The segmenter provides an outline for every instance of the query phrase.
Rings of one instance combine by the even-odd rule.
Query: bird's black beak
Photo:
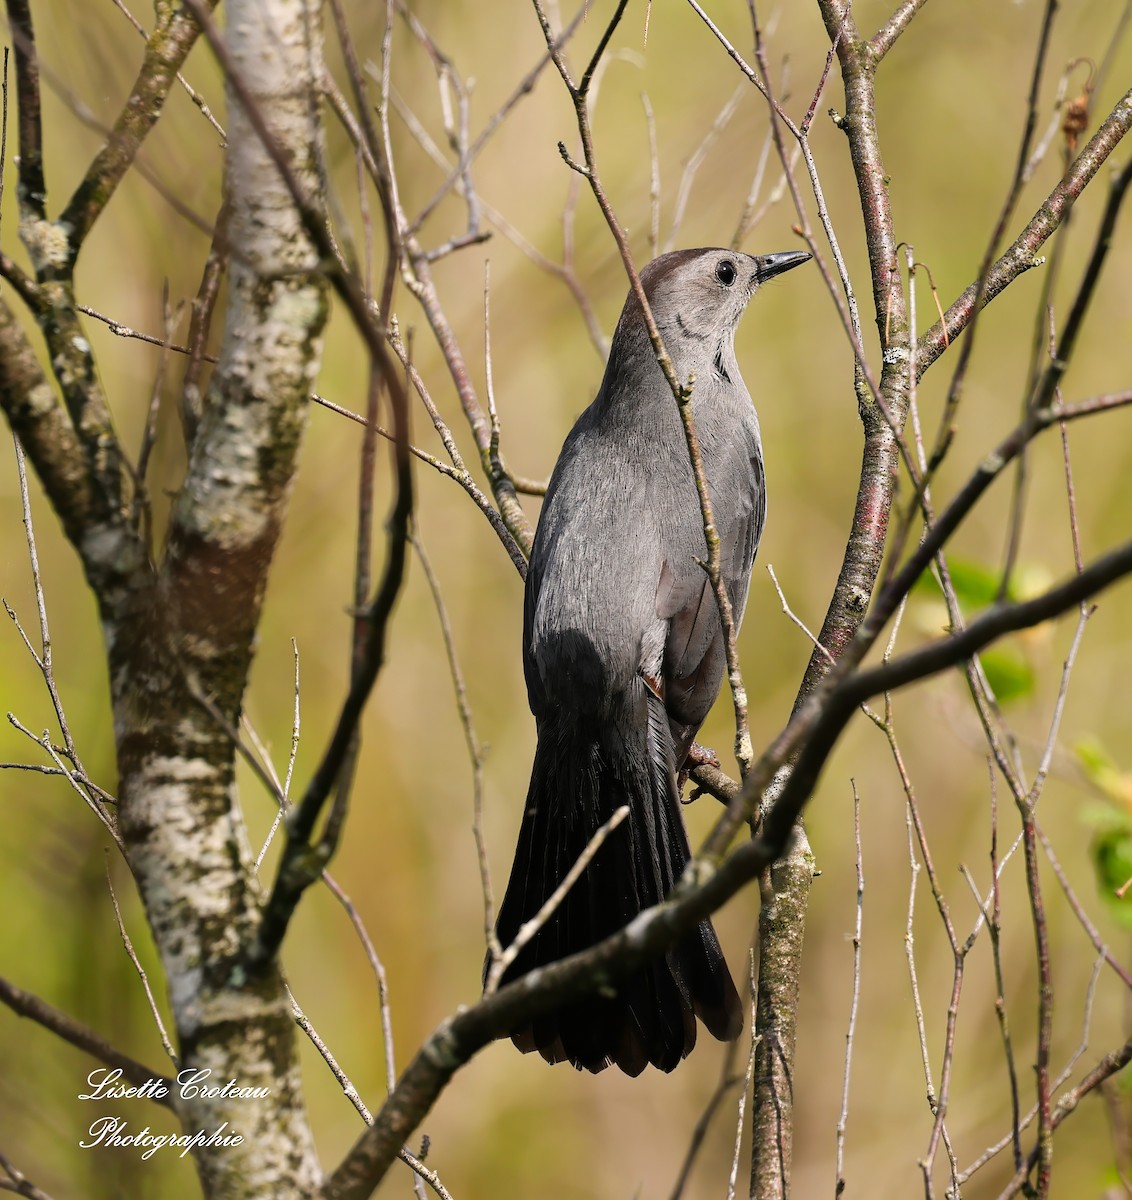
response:
[[[810,260],[812,256],[806,251],[788,251],[759,256],[755,259],[757,266],[757,276],[759,283],[763,283]]]

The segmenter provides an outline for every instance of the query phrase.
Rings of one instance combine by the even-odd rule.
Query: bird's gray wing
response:
[[[690,555],[683,559],[671,554],[662,563],[656,598],[657,615],[669,623],[662,664],[662,692],[674,740],[677,765],[681,764],[698,730],[718,695],[726,664],[726,652],[716,599],[706,572]],[[721,570],[737,627],[742,618],[750,576],[765,517],[765,491],[761,455],[756,451],[733,464],[733,487],[712,488],[716,495],[727,497],[727,504],[716,502],[713,510],[720,541]]]

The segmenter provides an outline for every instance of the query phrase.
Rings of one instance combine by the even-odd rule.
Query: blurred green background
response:
[[[865,885],[861,993],[845,1148],[845,1177],[856,1194],[918,1195],[931,1126],[904,949],[911,934],[937,1090],[954,961],[922,871],[912,921],[905,799],[883,735],[858,718],[828,767],[807,819],[821,873],[813,889],[799,1020],[794,1195],[831,1195],[852,972],[855,889],[851,778],[860,791]],[[442,1017],[477,997],[484,939],[469,765],[437,617],[423,573],[414,562],[393,625],[389,659],[370,707],[348,835],[332,870],[357,907],[388,972],[397,1062],[402,1066]],[[796,615],[820,627],[849,526],[861,449],[849,348],[817,270],[795,272],[758,296],[738,335],[738,355],[761,416],[770,508],[741,643],[756,748],[784,724],[809,652],[805,636],[783,615],[766,567],[772,565]],[[430,1163],[456,1198],[669,1196],[695,1124],[718,1082],[725,1053],[707,1035],[675,1075],[585,1077],[493,1045],[460,1073],[426,1122]],[[944,305],[973,279],[1014,167],[1042,4],[956,0],[927,5],[879,72],[878,116],[898,235],[931,270]],[[130,934],[161,995],[159,971],[127,874],[73,791],[43,775],[1,771],[0,973],[74,1015],[156,1069],[167,1069],[138,978],[122,950],[104,877],[109,862]],[[315,406],[292,508],[271,581],[246,711],[282,773],[290,744],[294,638],[300,655],[302,727],[295,786],[307,780],[333,723],[346,678],[359,427]],[[493,373],[506,459],[518,474],[545,479],[570,424],[596,391],[603,367],[569,291],[500,234],[435,264],[436,287],[483,398],[484,264],[489,260]],[[486,836],[498,895],[506,879],[534,742],[519,662],[521,583],[488,525],[455,484],[418,464],[419,529],[441,581],[485,761]],[[599,168],[640,264],[650,256],[649,143],[642,92],[656,114],[662,244],[672,223],[682,172],[742,80],[700,20],[678,3],[645,7],[634,3],[613,43],[593,116]],[[77,271],[80,300],[132,328],[160,335],[163,280],[175,305],[195,294],[208,239],[169,204],[170,194],[209,223],[217,210],[222,151],[217,135],[179,89],[142,155],[159,188],[133,172],[90,237]],[[1127,818],[1132,589],[1126,582],[1104,595],[1087,631],[1039,814],[1071,883],[1118,958],[1129,960],[1127,932],[1099,899],[1091,852],[1097,810]],[[94,1062],[0,1010],[0,1151],[56,1197],[192,1197],[200,1193],[187,1158],[77,1148],[94,1108],[76,1098]],[[959,674],[895,697],[895,724],[960,940],[979,914],[959,864],[987,891],[991,824],[986,750]],[[113,4],[33,3],[43,70],[48,211],[58,214],[102,140],[77,114],[111,124],[140,64],[142,42]],[[385,1075],[375,981],[344,911],[323,888],[308,895],[285,950],[296,996],[371,1109],[381,1104]],[[474,166],[478,194],[548,258],[561,261],[564,207],[575,185],[555,146],[577,142],[571,107],[551,68],[493,136]],[[112,792],[117,780],[96,609],[50,508],[33,482],[33,503],[61,694],[89,773]],[[982,323],[950,456],[934,489],[941,502],[1018,418],[1044,279],[1035,270],[998,298]],[[948,1128],[961,1168],[1008,1131],[1010,1106],[987,932],[968,957],[957,1025]],[[541,56],[541,33],[527,4],[427,2],[412,7],[471,90],[474,136]],[[1044,864],[1055,986],[1054,1071],[1088,1038],[1079,1071],[1127,1037],[1128,996],[1106,969],[1084,1026],[1095,952]],[[767,133],[766,105],[748,86],[706,153],[675,245],[726,244],[747,198]],[[1082,548],[1091,557],[1129,535],[1132,515],[1132,412],[1123,411],[1070,428]],[[1126,213],[1063,392],[1067,401],[1127,388],[1132,377],[1132,258]],[[1030,1106],[1036,1005],[1034,943],[1019,854],[1002,877],[1003,975],[1024,1110]],[[1011,640],[1006,650],[1022,683],[1006,714],[1031,775],[1045,740],[1073,623],[1067,619]],[[859,209],[843,137],[823,113],[844,106],[835,66],[811,137],[828,204],[859,295],[868,353],[879,368]],[[1053,432],[1031,453],[1021,573],[1038,587],[1073,570],[1060,448]],[[772,69],[796,120],[807,107],[828,49],[815,4],[763,5]],[[1116,1181],[1106,1104],[1092,1096],[1056,1136],[1054,1196],[1101,1197]],[[86,322],[124,445],[138,446],[159,352]],[[610,235],[583,189],[573,230],[577,276],[608,336],[627,289]],[[1079,0],[1059,6],[1042,94],[1043,132],[1063,67],[1077,56],[1105,57],[1124,4]],[[0,452],[0,589],[31,635],[37,627],[11,447]],[[361,1130],[360,1120],[304,1038],[304,1080],[323,1165],[331,1167]],[[13,626],[0,641],[0,704],[36,733],[53,723],[46,691]],[[421,44],[396,22],[393,87],[439,145],[446,148],[435,74]],[[420,309],[402,287],[394,305],[421,371],[471,463],[475,449]],[[329,328],[319,393],[358,411],[364,406],[365,357],[340,312]],[[1001,562],[1010,488],[1001,482],[959,531],[953,553],[976,570]],[[1062,324],[1096,228],[1109,167],[1074,211],[1052,299]],[[733,1090],[708,1134],[686,1194],[725,1195],[737,1096]],[[183,472],[174,362],[166,385],[151,481],[160,512]],[[410,215],[431,197],[445,176],[393,115],[400,194]],[[332,121],[327,156],[343,229],[365,253],[353,151]],[[758,905],[753,887],[719,913],[717,925],[734,972],[742,976]],[[760,253],[798,246],[786,197],[771,205],[742,248]],[[1129,85],[1132,43],[1119,43],[1094,100],[1090,132]],[[1026,189],[1008,237],[1033,213],[1062,171],[1059,135]],[[384,6],[346,4],[361,58],[379,56]],[[198,46],[184,73],[223,120],[223,87],[207,51]],[[464,231],[465,206],[450,195],[421,231],[428,247]],[[899,645],[938,633],[944,620],[926,592],[910,606]],[[935,430],[954,353],[927,375],[919,397],[926,429]],[[273,803],[248,775],[241,794],[253,844],[269,829]],[[611,5],[594,3],[569,52],[578,71],[602,32]],[[715,4],[713,16],[745,52],[752,38],[745,4]],[[963,1188],[964,1197],[994,1196],[1011,1172],[1008,1151]],[[2,212],[3,250],[22,259],[10,158]],[[35,746],[4,723],[0,762],[42,761]],[[723,699],[701,737],[728,759],[730,703]],[[895,0],[860,0],[853,12],[863,31],[881,24]],[[1018,817],[999,785],[1000,851],[1014,842]],[[139,1101],[112,1110],[168,1131],[169,1117]],[[442,455],[424,410],[416,407],[414,440]],[[1073,746],[1088,738],[1109,769],[1081,768]],[[687,810],[694,839],[716,815],[705,799]],[[398,1167],[379,1194],[408,1194],[409,1173]],[[935,320],[929,290],[919,288],[920,329]],[[765,200],[781,177],[772,154],[761,193]],[[942,1195],[947,1161],[941,1148],[935,1177]]]

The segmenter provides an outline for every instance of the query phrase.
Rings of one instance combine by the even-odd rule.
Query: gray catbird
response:
[[[676,780],[720,687],[726,659],[717,603],[701,564],[707,554],[701,511],[677,404],[655,358],[638,300],[631,291],[616,327],[602,386],[568,436],[550,481],[535,538],[524,595],[523,670],[539,737],[513,867],[496,926],[505,948],[564,878],[596,832],[622,804],[630,809],[559,906],[502,977],[504,982],[592,946],[668,895],[691,857]],[[810,259],[803,251],[754,256],[719,248],[665,253],[640,273],[655,321],[680,379],[694,378],[693,409],[720,539],[722,570],[736,621],[741,620],[765,512],[764,479],[758,421],[734,354],[734,335],[745,306],[761,283]],[[511,1033],[518,1048],[596,1072],[612,1063],[635,1076],[649,1063],[670,1072],[695,1044],[697,1015],[716,1039],[733,1040],[741,1031],[743,1010],[712,925],[706,920],[665,954],[606,992],[535,1019]]]

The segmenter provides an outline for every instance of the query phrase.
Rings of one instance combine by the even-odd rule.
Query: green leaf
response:
[[[1122,770],[1096,738],[1084,738],[1074,746],[1074,753],[1085,776],[1110,802],[1118,806],[1126,813],[1132,814],[1132,773]]]
[[[1101,771],[1115,769],[1115,764],[1108,753],[1095,736],[1089,736],[1078,741],[1074,747],[1074,753],[1080,765],[1090,779],[1095,781],[1096,774]]]
[[[1086,804],[1080,811],[1081,822],[1093,830],[1091,853],[1097,876],[1098,893],[1112,916],[1121,927],[1132,931],[1132,773],[1123,772],[1097,738],[1090,737],[1081,740],[1074,746],[1074,754],[1086,778],[1101,794],[1103,801]]]
[[[1110,913],[1122,928],[1132,930],[1132,828],[1105,832],[1093,840],[1092,852],[1098,879],[1098,890]]]
[[[948,569],[956,595],[966,613],[989,606],[995,602],[1001,582],[1001,573],[971,560],[948,557]],[[929,569],[922,574],[914,586],[913,591],[942,595],[942,590],[933,572]],[[1017,600],[1016,589],[1013,584],[1008,589],[1005,598],[1009,601]]]
[[[1014,645],[1001,645],[985,650],[980,657],[986,677],[999,703],[1004,704],[1024,698],[1032,694],[1035,682],[1035,675],[1032,667],[1023,653]]]

